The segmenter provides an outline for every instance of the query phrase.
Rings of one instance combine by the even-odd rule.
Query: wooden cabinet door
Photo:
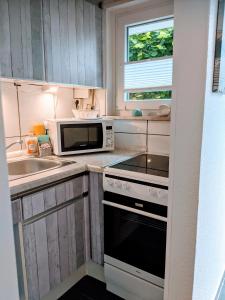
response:
[[[43,80],[45,79],[44,68],[44,57],[42,19],[42,0],[0,0],[0,55],[1,77],[11,77],[21,79],[28,79]]]
[[[40,299],[52,289],[78,269],[82,265],[85,263],[85,236],[84,199],[82,198],[63,208],[33,222],[23,225],[23,241],[24,251],[25,269],[28,297],[29,300],[35,300]]]
[[[49,82],[57,82],[102,87],[102,10],[90,2],[83,0],[69,0],[65,1],[51,0],[45,0],[43,3],[43,22],[44,34],[45,54],[46,80]]]
[[[91,234],[90,232],[91,238],[91,257],[94,262],[98,264],[103,264],[104,260],[104,233],[103,206],[102,202],[104,194],[103,193],[103,178],[102,174],[98,173],[90,173],[89,184],[89,188],[90,194],[89,192],[90,202],[90,214]]]

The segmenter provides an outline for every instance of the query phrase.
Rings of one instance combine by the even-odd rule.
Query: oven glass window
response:
[[[165,268],[166,237],[166,222],[161,221],[143,216],[141,215],[110,206],[104,205],[104,223],[105,231],[104,235],[105,243],[105,254],[121,261],[145,271],[161,278],[164,278]]]
[[[61,125],[60,129],[61,131],[61,138],[62,150],[63,152],[89,149],[93,149],[102,148],[103,142],[103,135],[102,124],[100,123],[96,123],[94,124],[77,124]]]

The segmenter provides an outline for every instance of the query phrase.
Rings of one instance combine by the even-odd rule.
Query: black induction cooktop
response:
[[[169,173],[169,157],[167,156],[156,155],[150,154],[143,154],[133,158],[111,166],[113,168],[130,171],[147,174],[164,177],[168,177]]]

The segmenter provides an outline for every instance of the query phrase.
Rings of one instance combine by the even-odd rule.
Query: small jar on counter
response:
[[[36,136],[34,136],[31,132],[26,138],[26,154],[30,155],[34,155],[34,156],[38,155],[38,140]]]

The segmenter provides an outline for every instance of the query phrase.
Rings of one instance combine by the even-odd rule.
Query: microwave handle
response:
[[[124,210],[141,215],[154,219],[161,221],[167,222],[167,218],[157,215],[153,214],[143,211],[133,208],[119,204],[105,200],[104,200],[101,202],[105,205],[111,206],[117,208]]]

